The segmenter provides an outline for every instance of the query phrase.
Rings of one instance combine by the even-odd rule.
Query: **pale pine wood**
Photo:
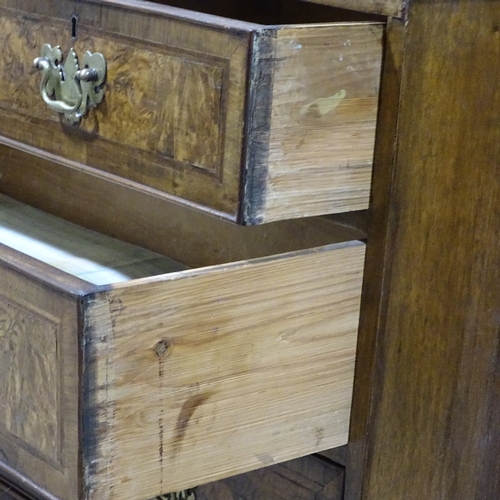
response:
[[[360,11],[394,17],[398,17],[402,15],[407,1],[403,0],[304,0],[316,3]]]
[[[94,464],[85,477],[90,499],[147,498],[166,491],[174,491],[346,443],[349,418],[364,250],[364,245],[326,247],[283,257],[217,267],[123,285],[95,294],[86,305],[86,375],[91,382],[85,402],[90,446],[86,451],[86,460]],[[168,349],[162,358],[154,348],[160,340],[166,342]]]
[[[0,88],[0,133],[3,142],[15,140],[22,148],[36,147],[43,156],[57,155],[61,163],[188,204],[246,225],[282,219],[366,208],[372,152],[383,26],[366,23],[350,26],[334,22],[301,29],[251,23],[152,3],[119,0],[96,2],[38,2],[35,9],[29,0],[0,0],[0,43],[7,48],[0,55],[0,73],[5,84]],[[44,104],[37,89],[40,77],[30,70],[33,59],[38,56],[43,42],[61,46],[65,53],[72,45],[79,55],[87,50],[103,52],[108,63],[105,103],[90,112],[78,127],[70,127]],[[336,118],[346,121],[348,132],[334,136],[339,146],[332,149],[323,134]],[[345,103],[332,113],[321,114],[337,91],[334,79],[347,94]],[[77,40],[71,40],[70,15],[78,15]],[[323,22],[325,18],[320,12],[310,20]],[[331,18],[343,20],[335,9]],[[323,187],[331,183],[335,188],[327,192]]]
[[[364,209],[368,208],[376,123],[381,65],[382,32],[381,25],[352,24],[341,26],[283,28],[278,34],[275,56],[278,62],[274,74],[269,152],[262,219],[266,221]]]
[[[7,197],[0,194],[0,242],[18,251],[42,261],[51,266],[71,274],[76,277],[96,285],[100,285],[132,280],[131,279],[183,270],[186,266],[164,256],[82,228]]]

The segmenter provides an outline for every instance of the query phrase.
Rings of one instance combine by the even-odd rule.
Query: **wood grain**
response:
[[[191,204],[245,225],[284,219],[367,208],[381,55],[382,23],[325,23],[322,9],[310,20],[323,23],[300,27],[255,24],[151,3],[116,0],[97,3],[72,0],[53,6],[49,0],[40,1],[34,10],[30,1],[1,0],[0,5],[0,43],[6,47],[0,56],[0,72],[5,83],[0,90],[0,134],[24,148],[35,148],[47,158],[55,156],[68,167],[81,169],[164,197]],[[104,53],[108,64],[105,102],[88,113],[79,126],[70,126],[46,106],[39,95],[39,77],[30,67],[45,43],[61,46],[65,54],[72,45],[80,57],[87,50]],[[76,41],[71,39],[71,15],[78,16]],[[343,98],[339,107],[335,96],[341,91]],[[334,130],[333,141],[329,140],[325,131]],[[335,80],[324,76],[335,73]],[[335,10],[332,19],[340,16]]]
[[[402,0],[304,0],[326,5],[359,11],[369,12],[375,14],[394,17],[401,17],[406,3]]]
[[[70,473],[77,477],[85,471],[85,488],[91,498],[146,498],[168,491],[173,491],[345,443],[347,436],[364,251],[364,245],[355,243],[322,247],[289,254],[136,280],[97,289],[53,268],[44,264],[3,245],[0,254],[6,266],[0,297],[0,370],[0,396],[10,404],[1,410],[0,445],[7,462],[46,490],[65,499],[74,497],[64,491]],[[67,248],[67,241],[105,257],[122,245],[78,228],[1,196],[3,226],[35,226],[27,233],[36,240]],[[73,373],[67,384],[62,380],[70,357],[62,347],[69,342],[75,356],[83,356],[81,379]],[[75,407],[83,400],[83,420],[78,435],[74,426]],[[70,309],[61,316],[51,311],[55,306]],[[57,298],[71,289],[76,291],[66,301]],[[46,462],[46,466],[33,465],[33,457]],[[85,334],[78,353],[79,330]],[[116,449],[124,457],[114,460]],[[334,428],[323,430],[334,421]],[[133,248],[132,256],[141,255]]]
[[[21,440],[51,461],[60,462],[61,443],[60,414],[58,387],[60,383],[59,360],[57,345],[58,319],[16,302],[0,294],[0,393],[2,397],[2,404],[0,408],[0,425],[11,435]]]
[[[335,216],[325,219],[320,217],[277,222],[260,226],[242,227],[206,214],[181,204],[177,204],[119,184],[27,154],[13,148],[8,148],[0,144],[0,191],[10,196],[74,223],[170,257],[193,268],[261,257],[351,240],[365,238],[365,231],[356,222],[352,223],[350,217],[343,217],[338,224]]]
[[[86,478],[89,498],[144,498],[193,486],[345,443],[347,437],[364,249],[362,244],[303,251],[286,257],[185,272],[173,279],[146,280],[125,286],[119,285],[93,296],[86,305],[86,378],[90,381],[85,398],[88,440],[85,454],[87,463],[93,463]]]
[[[232,30],[215,29],[209,23],[201,24],[194,19],[179,19],[164,6],[158,13],[147,15],[130,9],[125,1],[121,7],[68,1],[54,9],[49,1],[39,2],[38,14],[31,13],[31,2],[15,2],[4,0],[0,4],[0,41],[8,47],[0,59],[0,71],[5,81],[0,94],[0,106],[4,118],[0,124],[0,133],[58,156],[139,184],[235,216],[238,202],[247,54],[250,39],[248,31],[235,24]],[[105,102],[90,113],[77,128],[69,126],[45,105],[40,97],[38,87],[40,77],[31,70],[32,60],[38,56],[43,42],[61,46],[65,54],[72,45],[80,58],[87,50],[103,52],[107,60],[107,77]],[[69,19],[73,13],[78,16],[78,39],[72,42]]]
[[[368,209],[379,90],[383,28],[381,24],[355,24],[339,26],[284,28],[278,31],[275,57],[277,61],[273,76],[272,107],[264,204],[261,217],[266,221],[356,210]]]
[[[388,218],[397,149],[397,138],[401,100],[401,89],[405,35],[404,21],[392,19],[388,22],[384,53],[384,64],[381,84],[380,107],[377,125],[377,140],[375,150],[371,201],[369,213],[367,247],[362,302],[362,314],[360,318],[360,333],[357,346],[355,378],[349,440],[346,474],[346,499],[358,499],[361,494],[368,450],[367,436],[369,429],[371,402],[371,389],[375,369],[379,361],[377,357],[377,330],[384,320],[390,289],[385,270],[390,268],[394,253],[392,248],[391,233],[398,230],[396,225],[389,227]]]
[[[27,258],[17,262],[8,249],[1,247],[0,258],[0,474],[13,468],[19,476],[24,475],[42,488],[62,498],[77,498],[80,485],[79,463],[78,364],[78,315],[77,296],[64,289],[62,280],[59,288],[45,283],[42,277],[46,269]],[[28,276],[32,271],[40,277]]]
[[[391,256],[382,276],[389,288],[386,313],[379,313],[375,331],[361,330],[360,335],[376,335],[376,363],[368,390],[370,396],[369,423],[360,439],[367,439],[368,457],[358,467],[366,469],[358,498],[377,500],[381,498],[477,500],[500,498],[500,417],[499,308],[500,254],[497,238],[500,228],[500,188],[498,172],[500,149],[498,122],[500,91],[495,83],[500,77],[500,3],[487,1],[431,2],[416,0],[411,4],[406,28],[400,115],[392,195],[387,216],[389,231],[385,252],[380,255],[380,266]],[[359,406],[354,406],[353,412],[364,410]]]

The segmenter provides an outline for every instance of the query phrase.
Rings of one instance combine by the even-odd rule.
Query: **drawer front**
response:
[[[0,0],[0,41],[5,49],[0,56],[0,73],[4,85],[0,88],[1,140],[75,168],[106,177],[158,195],[172,197],[242,224],[256,224],[276,220],[367,208],[369,193],[380,73],[382,25],[366,23],[269,27],[185,11],[147,2],[83,2],[72,0],[61,2],[18,0]],[[39,56],[43,44],[60,45],[65,56],[71,46],[81,58],[86,51],[103,53],[108,63],[104,102],[89,111],[80,124],[72,126],[44,104],[38,87],[42,76],[31,69],[33,59]]]
[[[64,163],[95,168],[103,174],[112,174],[116,180],[131,181],[148,189],[154,189],[234,216],[237,212],[239,185],[249,34],[243,30],[225,31],[152,11],[144,12],[114,5],[101,5],[75,1],[53,2],[45,0],[39,2],[2,0],[0,12],[0,39],[7,49],[0,57],[0,73],[4,82],[0,91],[0,134],[55,155]],[[43,102],[39,88],[41,75],[32,69],[33,59],[39,57],[44,43],[54,46],[60,45],[65,57],[72,46],[80,59],[86,51],[103,53],[108,63],[104,102],[88,113],[77,126],[72,126]],[[77,17],[76,40],[72,40],[72,15]]]
[[[84,291],[69,284],[57,273],[0,245],[0,472],[0,476],[5,476],[22,487],[31,486],[24,476],[41,488],[35,496],[43,498],[43,490],[49,491],[59,499],[78,499],[82,476],[79,471],[79,417],[78,413],[79,369],[78,294]],[[57,285],[57,277],[62,278]]]

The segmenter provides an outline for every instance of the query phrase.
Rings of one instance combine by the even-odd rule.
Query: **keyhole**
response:
[[[77,23],[78,19],[77,15],[72,15],[71,18],[71,36],[73,40],[76,40],[77,38]]]

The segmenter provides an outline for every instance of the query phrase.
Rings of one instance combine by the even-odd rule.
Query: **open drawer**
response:
[[[291,0],[258,2],[252,0],[203,2],[195,0],[176,0],[158,3],[133,0],[64,0],[0,0],[0,79],[0,142],[121,182],[158,195],[171,197],[237,222],[250,225],[279,220],[368,208],[382,49],[383,24],[377,21],[347,21],[358,16],[348,12]],[[43,45],[61,46],[65,75],[69,74],[68,52],[72,46],[81,60],[86,51],[102,53],[108,63],[103,102],[88,111],[79,124],[70,125],[65,118],[45,105],[39,88],[43,72],[32,69],[33,59],[41,55]],[[57,100],[63,84],[53,80],[50,99]],[[194,9],[202,7],[221,16],[173,7],[167,3]]]
[[[336,226],[327,221],[310,219],[309,224],[322,224],[321,236],[332,244],[267,257],[189,269],[190,262],[180,262],[81,228],[0,194],[0,306],[0,474],[23,476],[60,499],[146,499],[161,493],[185,488],[347,443],[364,251],[364,244],[355,242],[338,243]],[[294,231],[294,245],[308,247],[302,231]],[[182,241],[178,241],[179,255],[183,255]]]

